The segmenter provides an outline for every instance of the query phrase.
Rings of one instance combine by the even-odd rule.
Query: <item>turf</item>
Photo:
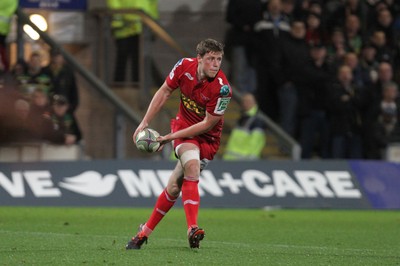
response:
[[[140,250],[125,250],[124,245],[135,232],[137,225],[145,220],[150,213],[151,209],[87,208],[52,208],[0,207],[0,265],[183,265],[400,265],[400,212],[392,211],[274,210],[276,211],[220,209],[201,209],[199,220],[206,231],[206,237],[201,243],[201,248],[192,250],[187,246],[185,218],[181,208],[173,209],[153,233],[148,243]]]

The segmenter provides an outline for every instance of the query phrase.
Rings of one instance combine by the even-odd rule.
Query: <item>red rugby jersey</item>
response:
[[[176,63],[166,80],[167,85],[174,90],[180,88],[181,99],[179,111],[176,118],[184,120],[188,127],[199,122],[205,118],[206,111],[212,115],[217,116],[222,116],[226,110],[232,96],[232,91],[228,81],[224,73],[220,69],[215,78],[199,81],[196,74],[197,72],[198,62],[197,58],[183,58]],[[212,140],[216,138],[218,139],[221,137],[223,122],[223,117],[211,130],[203,134],[203,136]]]

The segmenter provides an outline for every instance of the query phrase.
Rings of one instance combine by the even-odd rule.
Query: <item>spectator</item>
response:
[[[41,141],[43,134],[43,128],[41,123],[37,124],[38,120],[32,120],[30,114],[30,105],[28,101],[24,99],[17,99],[14,103],[14,107],[13,111],[5,120],[3,131],[3,143],[23,142],[21,143]]]
[[[348,52],[344,57],[344,60],[343,64],[348,66],[351,68],[353,77],[353,84],[357,87],[361,89],[365,88],[365,84],[363,75],[361,67],[359,63],[359,59],[356,53],[352,52]]]
[[[50,78],[50,86],[48,94],[50,98],[54,95],[62,95],[68,100],[69,106],[69,112],[74,113],[79,104],[79,95],[78,88],[73,70],[66,64],[64,57],[60,51],[56,49],[52,49],[50,53],[50,63],[41,71]]]
[[[290,135],[295,137],[297,132],[298,121],[297,121],[298,101],[299,94],[302,94],[304,90],[307,90],[311,83],[321,83],[321,77],[314,71],[310,54],[309,47],[305,40],[305,33],[306,31],[304,22],[299,20],[292,21],[290,36],[282,44],[282,69],[284,80],[284,84],[279,88],[278,92],[280,111],[280,123],[283,129]]]
[[[10,26],[12,17],[18,6],[18,0],[4,0],[0,1],[0,63],[1,69],[5,72],[9,70],[9,63],[7,59],[6,39],[10,30]]]
[[[360,18],[355,15],[348,15],[345,20],[345,38],[349,49],[358,55],[360,52],[362,45],[363,38],[364,38],[361,32]]]
[[[254,28],[256,33],[257,51],[258,56],[257,61],[257,76],[258,80],[256,96],[260,110],[276,121],[278,121],[279,112],[277,89],[283,82],[280,53],[281,42],[289,35],[290,29],[289,19],[283,14],[281,2],[280,0],[272,0],[268,2],[267,9],[263,15],[263,19],[256,23]]]
[[[390,56],[393,57],[389,60],[385,60],[391,62],[395,68],[396,74],[400,68],[400,27],[396,26],[396,22],[394,16],[398,16],[400,19],[400,13],[396,13],[392,11],[387,8],[383,8],[378,11],[377,16],[377,20],[375,23],[373,28],[377,31],[381,31],[385,33],[386,41],[386,46],[390,49],[391,53]]]
[[[36,114],[36,116],[42,116],[47,113],[50,112],[51,108],[49,98],[47,94],[41,89],[37,88],[32,94],[31,99],[31,105],[30,112]]]
[[[346,18],[350,15],[354,15],[358,17],[360,21],[360,26],[361,34],[364,34],[367,27],[366,23],[368,14],[368,9],[363,0],[349,0],[345,1],[338,1],[339,5],[334,8],[336,9],[329,14],[328,20],[327,31],[331,31],[335,28],[345,28]]]
[[[361,135],[362,127],[361,112],[364,102],[364,98],[359,89],[354,86],[352,72],[349,66],[343,65],[338,68],[337,75],[337,80],[332,84],[328,90],[329,113],[331,126],[332,140],[331,147],[332,157],[335,159],[359,159],[363,158],[362,141]]]
[[[368,15],[368,19],[367,24],[368,28],[373,28],[376,24],[379,11],[385,9],[390,9],[390,5],[384,0],[367,0],[368,4],[369,4]]]
[[[122,82],[126,81],[126,72],[129,60],[131,64],[132,82],[139,82],[139,38],[142,31],[142,24],[139,16],[134,14],[115,14],[112,18],[111,26],[113,35],[114,35],[116,48],[116,58],[114,72],[114,82]],[[157,1],[153,0],[149,1],[135,0],[107,0],[107,5],[111,10],[126,9],[141,9],[147,12],[154,16],[158,16],[158,11],[153,9],[157,6]]]
[[[387,45],[385,32],[378,30],[376,30],[372,33],[370,41],[375,48],[376,50],[376,58],[378,62],[388,62],[392,64],[393,64],[394,58],[394,51]]]
[[[27,69],[27,63],[22,59],[18,59],[15,64],[11,67],[9,71],[5,72],[2,76],[4,84],[5,83],[7,82],[7,89],[9,90],[13,90],[17,92],[19,92],[21,88],[24,83],[23,81],[27,81],[26,75]]]
[[[20,72],[16,73],[16,78],[19,82],[19,90],[25,98],[29,99],[32,93],[37,89],[41,89],[47,93],[48,95],[50,87],[50,82],[51,82],[50,78],[47,74],[43,72],[42,61],[42,55],[38,52],[33,52],[30,56],[25,73],[20,74]]]
[[[310,159],[314,155],[324,159],[330,158],[330,132],[327,108],[327,85],[330,80],[332,70],[330,68],[326,61],[327,55],[327,50],[325,46],[320,43],[312,45],[310,52],[313,64],[312,67],[317,76],[326,77],[320,81],[322,82],[314,82],[305,87],[300,96],[299,112],[300,116],[300,142],[302,149],[302,159]]]
[[[114,82],[124,82],[126,79],[126,69],[128,65],[128,61],[131,60],[131,64],[132,82],[139,82],[139,37],[142,31],[142,27],[139,15],[129,14],[115,14],[112,17],[111,29],[115,39],[116,51],[114,73]],[[137,1],[108,0],[107,4],[110,9],[138,8]]]
[[[376,23],[375,21],[374,25],[374,29],[379,31],[383,31],[385,33],[387,46],[391,49],[395,50],[398,41],[400,40],[399,37],[399,32],[397,32],[394,26],[394,21],[393,16],[389,9],[384,8],[378,11]]]
[[[23,59],[18,59],[14,65],[11,69],[11,74],[15,76],[16,77],[18,77],[26,74],[28,67],[28,66],[27,62]]]
[[[377,102],[371,109],[372,115],[372,136],[370,148],[368,156],[369,159],[384,159],[384,151],[391,142],[400,142],[400,106],[398,94],[398,87],[396,83],[392,82],[388,82],[383,87],[383,91],[382,100]]]
[[[319,15],[315,13],[309,13],[306,19],[306,35],[305,39],[309,45],[317,44],[325,42],[324,32],[322,28],[320,15]]]
[[[242,94],[241,106],[242,112],[236,126],[232,131],[229,137],[227,145],[223,157],[224,160],[252,160],[259,159],[266,142],[265,132],[266,124],[262,119],[258,117],[258,106],[255,97],[249,93]]]
[[[363,82],[368,89],[370,87],[377,81],[378,77],[378,68],[379,64],[377,60],[376,59],[376,51],[375,47],[368,42],[363,45],[360,56],[359,64],[360,64]]]
[[[352,141],[354,146],[348,145],[348,150],[339,145],[339,149],[333,150],[336,157],[361,158],[363,149],[368,155],[369,143],[373,139],[370,133],[375,124],[369,118],[371,107],[381,100],[383,88],[389,82],[394,82],[394,73],[400,73],[396,67],[400,63],[400,48],[392,44],[398,42],[400,28],[396,24],[400,17],[398,12],[400,4],[395,1],[375,1],[346,0],[316,1],[312,0],[294,1],[289,0],[288,11],[291,3],[295,4],[294,10],[288,12],[279,7],[279,1],[268,1],[268,8],[265,14],[284,14],[287,16],[274,16],[281,19],[262,20],[255,25],[259,54],[257,67],[258,79],[257,98],[260,109],[276,121],[280,122],[284,129],[292,132],[296,137],[296,122],[290,119],[290,113],[298,112],[299,117],[300,141],[303,147],[303,158],[308,158],[315,152],[320,151],[320,145],[314,137],[306,139],[307,129],[312,128],[310,121],[313,113],[323,110],[323,103],[336,100],[336,106],[324,106],[328,109],[326,116],[334,116],[331,127],[335,135],[335,141],[340,142]],[[309,69],[310,63],[299,64],[299,52],[289,52],[300,48],[296,44],[293,49],[289,48],[291,39],[281,26],[280,22],[304,19],[307,24],[306,40],[312,44],[316,44],[311,51],[316,60]],[[322,80],[314,82],[320,71],[338,79],[324,90]],[[302,85],[293,86],[295,93],[289,93],[284,84],[301,84],[301,78],[306,76],[310,78]],[[319,65],[318,54],[324,54],[321,44],[325,42],[327,55],[323,61],[324,68]],[[351,68],[351,85],[346,85],[349,76],[343,64]],[[340,116],[340,108],[352,111],[347,117]],[[343,97],[339,97],[340,93],[332,88],[342,88]],[[332,75],[331,71],[338,69],[338,74]],[[326,96],[328,100],[318,99],[319,96]],[[313,75],[307,76],[306,72],[311,74],[310,68],[314,71]],[[297,82],[293,82],[293,77],[298,78]],[[325,155],[317,154],[324,159]],[[283,124],[289,125],[287,130]],[[297,64],[302,66],[293,67]]]
[[[384,87],[386,84],[394,82],[393,77],[393,69],[391,65],[387,62],[383,62],[378,65],[377,73],[377,78],[376,82],[372,84],[370,88],[368,88],[367,101],[369,104],[369,108],[364,112],[365,119],[365,123],[363,131],[365,140],[364,143],[365,155],[367,158],[376,157],[376,149],[373,139],[375,139],[373,132],[375,127],[376,117],[377,116],[371,115],[371,107],[379,105],[382,99]]]
[[[386,83],[393,82],[394,82],[393,77],[393,69],[392,65],[386,62],[381,62],[378,67],[378,78],[376,82],[369,90],[369,95],[370,93],[369,100],[371,102],[376,101],[376,100],[380,101],[383,94],[383,87]]]
[[[322,7],[318,0],[303,0],[301,1],[296,1],[295,9],[293,13],[294,13],[294,19],[298,20],[302,20],[305,21],[307,16],[309,13],[313,13],[318,15],[322,15]]]
[[[254,39],[254,31],[253,33],[254,24],[261,19],[262,13],[261,2],[258,0],[230,0],[227,7],[226,20],[231,26],[227,33],[226,41],[227,49],[229,52],[232,66],[231,70],[232,82],[241,92],[246,92],[255,93],[257,86],[257,80],[254,59],[254,48],[252,47]]]
[[[297,0],[282,0],[282,13],[288,18],[289,22],[293,21],[294,19],[295,1]]]
[[[153,19],[158,20],[159,18],[159,13],[158,4],[159,0],[148,0],[148,5],[146,9],[143,10],[149,14]]]
[[[329,19],[331,19],[333,13],[338,10],[338,8],[342,6],[342,0],[326,0],[325,2],[324,0],[323,9],[325,14],[324,15]]]
[[[302,20],[306,17],[309,11],[310,0],[299,1],[297,0],[295,2],[295,7],[293,12],[294,16],[295,19]]]
[[[13,130],[9,133],[11,140],[18,142],[25,142],[29,141],[33,139],[35,140],[40,138],[40,135],[33,131],[34,128],[29,119],[30,106],[28,101],[21,99],[17,99],[14,104],[14,118],[10,127]]]
[[[330,41],[327,47],[327,60],[328,64],[335,68],[341,65],[343,62],[345,54],[350,50],[346,42],[344,33],[342,29],[336,27],[330,35]]]
[[[78,144],[81,139],[81,132],[77,123],[74,117],[68,112],[69,106],[68,100],[62,95],[57,95],[57,94],[52,97],[52,108],[51,112],[46,116],[52,122],[53,126],[53,133],[46,135],[50,137],[49,141],[56,143],[63,144],[67,145]]]
[[[311,0],[308,8],[308,12],[311,13],[316,14],[320,16],[322,15],[323,11],[323,9],[320,1],[318,0],[313,0],[312,2]]]

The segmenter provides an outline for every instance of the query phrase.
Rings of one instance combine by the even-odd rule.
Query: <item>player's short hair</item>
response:
[[[212,39],[209,38],[202,41],[197,45],[196,50],[197,54],[201,56],[202,58],[206,53],[213,52],[222,52],[223,55],[224,51],[224,44],[221,43],[213,39]]]

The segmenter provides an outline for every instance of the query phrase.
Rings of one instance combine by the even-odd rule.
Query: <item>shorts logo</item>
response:
[[[231,98],[229,97],[227,98],[218,98],[218,100],[215,108],[214,113],[220,115],[224,114],[224,113],[227,108]]]

